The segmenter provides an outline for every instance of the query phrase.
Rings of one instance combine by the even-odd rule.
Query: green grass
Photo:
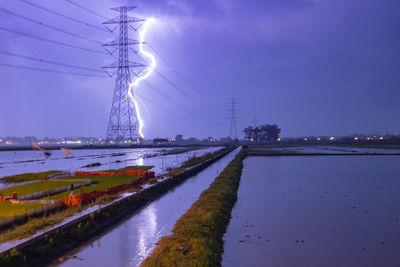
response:
[[[103,190],[107,188],[113,187],[119,185],[129,183],[139,178],[141,176],[87,176],[83,177],[86,179],[90,179],[92,180],[94,184],[93,185],[73,190],[76,194],[80,193],[84,193]],[[71,191],[67,191],[59,194],[54,195],[47,197],[44,198],[46,199],[56,199],[67,196],[71,193]],[[64,179],[82,179],[82,177],[77,176],[75,177],[68,177]]]
[[[191,167],[197,164],[201,163],[218,155],[221,154],[229,149],[230,148],[223,148],[219,150],[212,153],[207,153],[202,156],[198,157],[193,157],[188,159],[187,161],[183,162],[181,166],[177,168],[173,169],[169,171],[163,176],[174,176],[179,173],[185,171],[186,168]]]
[[[221,261],[221,256],[223,248],[223,242],[222,238],[230,219],[232,209],[237,199],[237,191],[243,166],[242,160],[246,155],[246,151],[242,150],[214,181],[209,188],[202,192],[199,198],[191,207],[175,224],[172,235],[162,238],[153,252],[142,264],[142,266],[219,266]]]
[[[84,193],[103,190],[112,187],[123,184],[129,183],[141,177],[139,176],[84,176],[85,179],[91,179],[94,184],[90,186],[81,188],[74,190],[75,193]],[[145,171],[154,167],[152,166],[129,166],[124,168],[112,170],[106,170],[110,172],[114,171],[135,170],[141,170]],[[71,193],[71,191],[67,191],[62,193],[50,196],[45,199],[56,199],[67,196]],[[74,177],[68,177],[62,179],[82,179],[82,176],[76,176]]]
[[[198,157],[193,157],[184,162],[181,167],[186,168],[193,166],[200,163],[204,161],[212,158],[226,151],[226,148],[222,148],[224,149],[221,149],[212,153],[207,153],[202,156]]]
[[[34,203],[18,203],[14,204],[7,202],[3,202],[5,203],[0,203],[0,219],[5,219],[5,218],[23,214],[31,210],[43,207],[44,206],[48,204]]]
[[[48,215],[43,217],[30,219],[29,221],[21,225],[17,225],[10,229],[4,232],[0,236],[0,243],[12,240],[24,238],[28,237],[34,234],[39,230],[47,229],[48,228],[59,223],[65,219],[77,213],[82,211],[91,206],[108,203],[114,200],[116,196],[103,196],[94,202],[87,205],[65,209],[61,211],[54,213]]]
[[[48,181],[42,182],[42,181],[16,186],[11,187],[0,190],[0,196],[11,196],[13,192],[17,192],[17,195],[20,196],[26,195],[37,192],[42,191],[48,190],[60,187],[64,187],[77,183],[81,183],[81,181],[71,182],[73,181],[63,181],[59,180],[61,181]],[[84,179],[81,176],[80,179]]]
[[[0,178],[0,180],[11,182],[22,182],[36,180],[40,180],[46,177],[46,176],[54,174],[60,172],[60,171],[53,170],[53,171],[40,172],[36,173],[27,173],[9,176],[7,176]]]

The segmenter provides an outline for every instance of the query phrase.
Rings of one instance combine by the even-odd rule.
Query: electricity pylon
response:
[[[112,56],[118,50],[118,61],[103,67],[108,75],[112,77],[116,74],[116,80],[106,137],[106,144],[119,144],[125,142],[138,142],[140,138],[138,117],[136,107],[129,97],[128,92],[130,88],[131,80],[131,72],[137,77],[147,65],[129,61],[129,51],[139,52],[133,48],[139,46],[139,41],[131,39],[128,37],[129,29],[136,31],[142,24],[146,20],[128,16],[128,11],[135,9],[137,6],[123,6],[110,9],[119,12],[119,16],[104,22],[105,27],[112,32],[119,28],[119,36],[114,40],[102,45]],[[115,28],[108,28],[114,24]],[[115,72],[107,72],[112,69]],[[136,28],[132,25],[138,25]]]
[[[227,119],[230,119],[230,130],[229,137],[234,140],[238,138],[237,127],[237,107],[238,103],[235,98],[231,98],[231,99],[228,104],[229,104],[229,109],[230,117]]]

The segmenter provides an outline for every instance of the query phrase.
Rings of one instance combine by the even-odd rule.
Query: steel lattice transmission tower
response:
[[[118,50],[118,61],[103,67],[108,75],[112,77],[116,74],[116,79],[110,115],[108,125],[106,139],[106,144],[114,143],[119,144],[128,140],[131,142],[136,142],[140,139],[139,128],[139,124],[136,107],[129,97],[128,92],[131,82],[131,73],[138,76],[142,70],[146,67],[146,65],[128,60],[130,52],[137,53],[139,49],[134,49],[139,45],[139,41],[135,40],[129,38],[129,28],[135,31],[144,23],[144,19],[128,16],[128,11],[135,9],[137,6],[123,6],[110,9],[119,12],[119,16],[102,23],[112,32],[119,28],[119,36],[114,40],[102,45],[112,56]]]
[[[230,118],[229,116],[230,122],[230,130],[229,137],[233,139],[233,140],[238,138],[237,127],[237,107],[238,103],[235,98],[231,98],[228,104],[229,104],[229,108]]]

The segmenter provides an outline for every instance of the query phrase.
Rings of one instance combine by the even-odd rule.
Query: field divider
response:
[[[215,179],[208,188],[202,192],[199,198],[177,222],[172,230],[173,234],[162,238],[150,256],[145,259],[141,266],[220,266],[223,247],[223,236],[229,223],[232,209],[236,203],[238,190],[243,166],[243,160],[246,156],[246,148],[242,149],[220,174]]]

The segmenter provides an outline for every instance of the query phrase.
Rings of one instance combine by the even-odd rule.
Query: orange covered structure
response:
[[[74,207],[78,206],[82,204],[86,204],[94,201],[98,198],[105,195],[113,195],[126,190],[130,188],[138,186],[144,182],[150,179],[155,177],[155,173],[150,171],[132,170],[125,170],[127,171],[107,172],[102,171],[94,172],[76,172],[75,175],[78,176],[93,176],[95,175],[104,176],[108,175],[113,176],[120,176],[124,175],[129,176],[141,176],[140,178],[130,183],[118,185],[118,186],[108,188],[104,190],[99,191],[95,191],[87,193],[77,194],[70,196],[64,197],[59,199],[65,206],[70,207]]]
[[[79,171],[75,172],[75,176],[141,176],[148,175],[152,174],[154,178],[154,172],[149,171],[137,170],[125,170],[123,171],[90,171],[92,172]]]

